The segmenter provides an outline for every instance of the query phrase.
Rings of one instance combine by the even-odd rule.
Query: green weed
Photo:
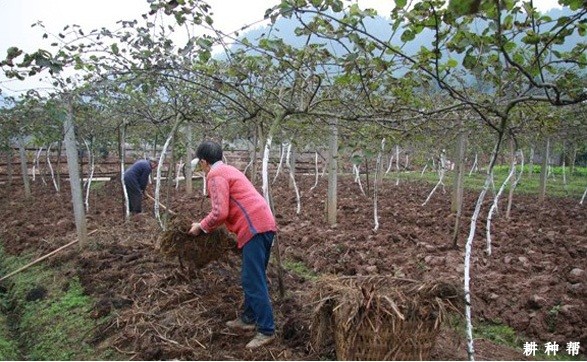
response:
[[[302,262],[297,262],[286,260],[283,265],[285,269],[295,274],[308,280],[317,280],[318,278],[317,274],[310,269]]]
[[[18,347],[15,342],[12,338],[11,334],[8,328],[8,321],[4,315],[0,315],[0,360],[4,361],[11,360],[22,360],[18,353]]]
[[[474,326],[474,336],[477,338],[483,338],[491,341],[498,344],[507,346],[518,349],[522,346],[524,341],[520,338],[519,338],[514,329],[506,325],[501,324],[485,323],[480,323]]]
[[[83,293],[83,289],[76,277],[62,278],[60,268],[46,268],[40,263],[12,276],[9,280],[9,291],[2,297],[3,312],[10,316],[10,324],[0,319],[0,359],[53,360],[93,360],[118,359],[116,353],[110,350],[96,351],[90,344],[86,343],[98,324],[105,321],[91,319],[89,313],[95,301]],[[3,270],[14,270],[27,263],[28,259],[4,255],[0,248],[0,258]],[[1,328],[10,329],[5,340]],[[6,351],[22,354],[20,356],[8,355]]]

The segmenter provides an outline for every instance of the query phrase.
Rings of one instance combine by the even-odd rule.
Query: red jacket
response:
[[[234,167],[218,161],[213,166],[206,177],[208,193],[211,201],[211,212],[199,223],[203,231],[209,232],[226,223],[227,229],[237,235],[238,249],[242,248],[255,234],[277,230],[274,217],[266,201],[244,174]]]

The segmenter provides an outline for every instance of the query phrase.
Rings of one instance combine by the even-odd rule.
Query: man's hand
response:
[[[188,234],[196,236],[200,234],[202,231],[201,226],[200,228],[200,223],[194,222],[191,227],[189,231],[188,230]]]

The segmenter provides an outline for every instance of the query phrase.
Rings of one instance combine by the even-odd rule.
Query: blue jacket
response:
[[[138,187],[141,191],[145,190],[148,183],[148,178],[152,171],[150,163],[148,160],[138,160],[129,168],[124,172],[124,180],[126,185],[131,184]]]

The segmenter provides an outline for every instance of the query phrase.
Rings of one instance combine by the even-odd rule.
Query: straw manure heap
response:
[[[190,230],[192,222],[186,219],[175,216],[170,219],[167,226],[167,230],[160,234],[158,242],[160,251],[165,255],[169,257],[177,256],[181,268],[185,269],[186,262],[189,276],[193,276],[195,271],[204,267],[211,262],[222,258],[230,251],[236,251],[236,240],[233,234],[229,233],[225,227],[219,228],[210,233],[202,233],[197,236],[189,235],[188,232]]]
[[[428,360],[440,329],[440,325],[448,310],[461,311],[464,301],[462,293],[456,286],[446,282],[426,283],[408,279],[382,276],[366,277],[331,277],[323,277],[318,283],[314,299],[317,303],[311,324],[311,345],[317,352],[326,353],[334,348],[338,360]]]

